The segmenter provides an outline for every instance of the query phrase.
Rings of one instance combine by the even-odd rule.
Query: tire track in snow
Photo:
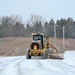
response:
[[[75,67],[70,65],[66,64],[60,60],[56,60],[52,61],[48,61],[49,63],[57,67],[62,70],[61,73],[66,74],[66,73],[71,75],[75,75]]]
[[[23,75],[37,75],[41,74],[42,75],[46,75],[47,74],[48,75],[48,69],[45,68],[47,67],[42,67],[42,65],[40,65],[40,60],[30,60],[32,59],[24,61],[21,63],[19,64],[21,64],[22,74]],[[30,64],[30,62],[31,62],[31,63]],[[24,66],[23,67],[23,65],[24,65]],[[50,71],[49,70],[49,72],[50,72]]]
[[[48,68],[44,60],[41,61],[41,60],[36,63],[38,63],[38,67],[41,69],[46,70],[44,71],[48,71],[51,72],[49,71],[53,72],[49,67]]]
[[[60,72],[62,72],[62,70],[54,65],[55,64],[51,64],[47,61],[53,61],[50,59],[45,62],[45,59],[44,61],[40,61],[40,63],[44,66],[42,67],[48,70],[45,70],[49,73],[47,74],[56,75],[61,75],[59,74],[64,75]]]
[[[11,59],[13,60],[9,63],[5,64],[4,63],[5,67],[3,67],[2,72],[1,71],[0,75],[21,75],[23,74],[19,74],[22,72],[17,70],[21,69],[19,67],[19,63],[20,63],[24,60],[26,59],[22,58],[17,58],[15,59]]]
[[[0,75],[7,66],[8,65],[14,61],[16,61],[16,57],[14,60],[13,56],[10,60],[10,57],[4,57],[0,58]]]
[[[25,60],[21,60],[21,61],[17,63],[17,72],[18,74],[16,75],[22,75],[21,63]]]
[[[69,65],[62,62],[62,60],[54,59],[44,59],[46,60],[42,59],[41,60],[39,59],[34,60],[36,59],[29,59],[29,60],[24,57],[20,56],[22,57],[18,57],[8,60],[10,61],[6,60],[9,62],[7,62],[4,60],[1,61],[0,59],[0,63],[3,63],[1,64],[0,65],[1,68],[3,65],[3,69],[0,75],[75,75],[75,67]]]
[[[55,69],[58,68],[53,65],[51,68],[51,64],[47,62],[49,60],[33,60],[29,59],[31,60],[26,60],[19,64],[21,64],[22,75],[40,75],[38,74],[43,75],[51,75],[49,74],[54,75],[54,72],[56,75],[60,75],[60,74],[59,70],[57,70]],[[63,75],[62,73],[61,75]],[[31,62],[31,63],[30,64],[30,62]],[[23,65],[24,65],[24,66],[23,67]],[[52,68],[53,68],[53,69],[52,70]]]

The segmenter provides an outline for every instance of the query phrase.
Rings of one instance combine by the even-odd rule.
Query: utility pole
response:
[[[63,26],[63,51],[65,48],[65,26]]]
[[[56,47],[56,25],[54,25],[54,44]]]
[[[60,26],[55,24],[54,27],[54,44],[56,47],[56,27]]]
[[[65,26],[63,26],[63,51],[65,48]],[[54,45],[56,48],[56,26],[60,26],[58,25],[54,25]]]

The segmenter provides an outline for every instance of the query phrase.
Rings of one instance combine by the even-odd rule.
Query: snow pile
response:
[[[62,60],[63,62],[69,65],[75,66],[75,51],[66,51],[64,55],[64,60]]]

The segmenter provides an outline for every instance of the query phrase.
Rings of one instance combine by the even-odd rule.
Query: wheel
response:
[[[42,57],[43,55],[43,59],[47,59],[47,51],[44,52],[46,53],[43,53]]]
[[[30,51],[29,49],[26,49],[26,57],[27,59],[31,59],[31,56],[29,55]]]

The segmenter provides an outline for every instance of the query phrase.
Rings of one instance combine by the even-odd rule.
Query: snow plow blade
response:
[[[54,54],[50,54],[49,57],[53,59],[63,59],[64,57],[64,53],[52,53]]]

